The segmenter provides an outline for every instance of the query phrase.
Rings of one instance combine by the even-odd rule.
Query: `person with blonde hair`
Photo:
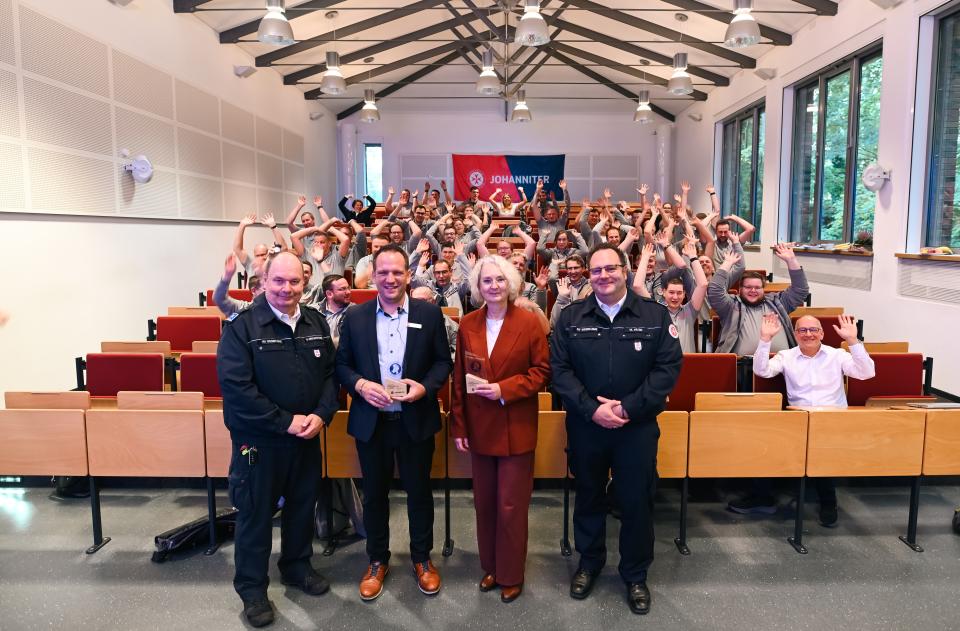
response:
[[[458,450],[471,454],[479,555],[483,575],[478,588],[485,592],[501,586],[501,601],[514,601],[522,592],[528,533],[528,510],[533,487],[534,450],[537,442],[538,394],[550,379],[549,352],[545,333],[536,315],[516,304],[522,284],[520,273],[501,256],[486,256],[479,261],[471,272],[469,280],[475,302],[483,300],[484,306],[461,319],[454,365],[451,432]]]

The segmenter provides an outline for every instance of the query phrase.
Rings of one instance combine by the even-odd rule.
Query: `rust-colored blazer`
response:
[[[539,320],[534,314],[510,304],[491,356],[487,356],[486,327],[487,306],[463,316],[460,322],[453,376],[451,433],[454,438],[468,438],[471,450],[481,455],[496,456],[516,455],[534,451],[537,441],[538,409],[538,394],[549,381],[550,371],[548,344]],[[475,394],[467,394],[465,381],[466,367],[465,355],[468,351],[476,356],[487,357],[486,378],[500,385],[503,402],[490,400]]]

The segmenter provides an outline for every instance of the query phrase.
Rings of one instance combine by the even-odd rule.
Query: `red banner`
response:
[[[470,188],[476,185],[480,190],[480,199],[486,201],[499,188],[515,200],[520,200],[519,193],[514,184],[493,184],[495,180],[508,181],[511,174],[506,157],[502,155],[462,155],[454,154],[452,158],[455,187],[454,196],[456,200],[467,200],[470,196]],[[532,196],[532,188],[526,193]]]

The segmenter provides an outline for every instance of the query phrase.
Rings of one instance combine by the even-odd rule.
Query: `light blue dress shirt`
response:
[[[390,316],[382,309],[378,296],[376,315],[376,326],[378,357],[380,369],[381,385],[385,385],[387,379],[399,380],[403,378],[403,366],[408,329],[409,297],[405,297],[402,305],[394,316]],[[383,412],[399,412],[401,408],[401,402],[395,401],[382,409]]]

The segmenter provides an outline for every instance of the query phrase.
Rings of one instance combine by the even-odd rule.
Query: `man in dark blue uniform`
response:
[[[317,596],[329,590],[329,583],[311,567],[314,510],[321,473],[321,455],[318,434],[331,420],[338,406],[337,389],[334,377],[334,347],[325,318],[318,310],[298,304],[303,292],[303,271],[299,260],[292,253],[281,253],[267,263],[264,282],[265,293],[255,298],[251,306],[233,317],[225,326],[218,348],[218,375],[223,397],[225,423],[230,431],[233,445],[229,476],[230,500],[238,510],[235,538],[235,588],[244,603],[244,615],[255,628],[272,623],[274,618],[272,604],[267,598],[268,566],[272,540],[272,520],[280,497],[285,498],[281,518],[281,555],[278,563],[283,583]]]
[[[619,541],[620,557],[619,572],[627,586],[627,601],[633,613],[648,614],[652,598],[646,585],[647,571],[653,559],[653,499],[657,477],[656,460],[659,432],[656,417],[664,408],[666,397],[672,390],[680,372],[682,354],[677,331],[665,307],[626,289],[627,265],[622,253],[605,242],[592,248],[587,263],[593,295],[575,302],[562,311],[551,339],[551,360],[554,387],[560,394],[567,413],[566,420],[571,469],[575,477],[574,537],[580,557],[579,567],[571,582],[570,595],[579,600],[587,597],[606,560],[605,533],[607,509],[605,489],[611,469],[615,480],[615,495],[622,512]]]

